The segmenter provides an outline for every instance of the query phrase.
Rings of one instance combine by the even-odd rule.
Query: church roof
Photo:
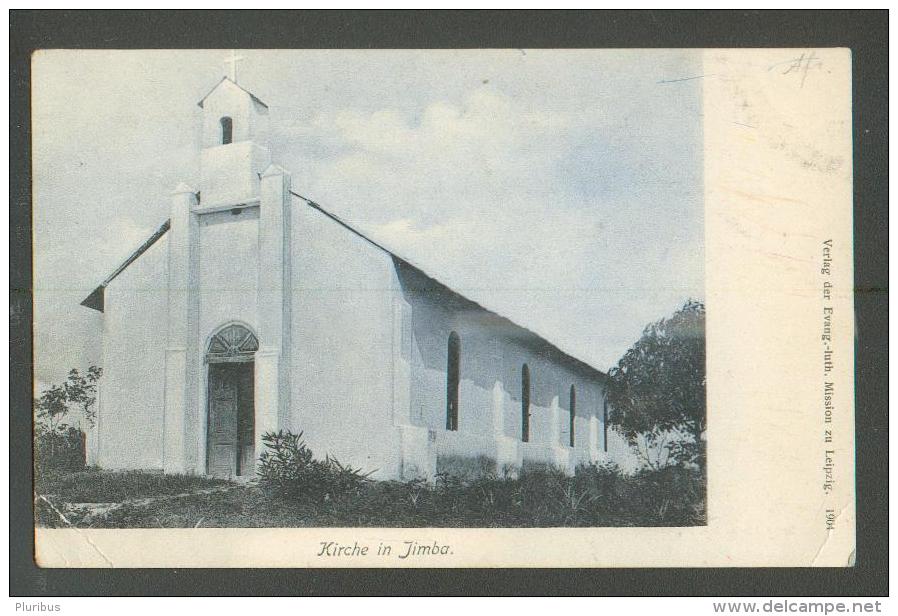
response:
[[[576,367],[598,375],[603,378],[607,376],[604,372],[596,368],[563,350],[533,330],[516,323],[510,319],[487,307],[461,294],[432,276],[406,258],[397,254],[392,250],[362,232],[310,199],[291,191],[291,194],[304,202],[310,207],[377,248],[387,253],[402,266],[410,268],[424,278],[424,286],[430,289],[435,288],[453,296],[463,303],[494,316],[500,321],[520,330],[531,338],[531,341],[557,355],[568,363]]]
[[[154,233],[108,276],[104,279],[102,283],[91,292],[80,304],[100,312],[104,312],[105,287],[146,251],[170,229],[170,219],[164,222]]]
[[[399,255],[324,208],[313,200],[291,191],[292,195],[345,229],[377,248],[389,254],[399,265],[412,270],[424,279],[424,286],[450,294],[462,303],[481,310],[496,317],[500,322],[510,325],[524,333],[538,346],[543,348],[575,367],[595,374],[601,377],[607,377],[605,373],[561,349],[536,332],[515,322],[450,288],[404,257]],[[104,312],[104,293],[106,286],[164,235],[170,229],[170,220],[166,220],[154,233],[80,303],[85,307]]]
[[[225,76],[197,103],[200,108],[203,108],[205,100],[216,90],[220,87],[222,83],[227,82],[238,88],[250,96],[252,100],[266,108],[269,106],[251,92],[241,86],[237,83],[226,76]]]

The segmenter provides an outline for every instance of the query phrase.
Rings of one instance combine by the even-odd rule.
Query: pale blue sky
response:
[[[270,105],[273,159],[292,172],[294,187],[465,295],[535,331],[603,371],[613,366],[649,322],[670,314],[689,297],[704,298],[701,79],[671,81],[701,75],[701,52],[688,50],[595,51],[579,50],[401,51],[243,51],[237,81]],[[226,50],[207,51],[49,51],[36,54],[33,69],[36,378],[43,383],[60,379],[70,367],[86,366],[93,334],[91,312],[78,303],[168,216],[169,193],[178,182],[197,184],[201,111],[195,104],[224,75]]]

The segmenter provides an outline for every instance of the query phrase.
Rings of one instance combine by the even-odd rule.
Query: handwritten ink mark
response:
[[[772,65],[768,69],[768,71],[785,66],[785,70],[781,71],[780,75],[797,74],[801,75],[800,88],[803,88],[808,74],[811,69],[821,69],[823,65],[823,61],[817,56],[815,51],[812,50],[808,52],[803,52],[799,57]]]
[[[694,80],[706,77],[711,77],[714,75],[698,75],[696,76],[676,79],[666,80],[661,80],[657,82],[659,84],[674,83]]]

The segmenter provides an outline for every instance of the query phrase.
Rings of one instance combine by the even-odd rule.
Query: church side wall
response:
[[[295,203],[292,213],[293,260],[291,413],[289,429],[304,432],[304,439],[317,457],[334,456],[340,461],[375,473],[374,478],[396,478],[399,472],[399,439],[393,420],[394,400],[394,304],[397,297],[397,279],[388,254],[302,203]]]
[[[560,458],[570,460],[570,465],[605,459],[602,424],[604,393],[601,377],[590,371],[570,365],[539,344],[529,332],[470,303],[459,303],[454,294],[431,287],[422,292],[420,275],[410,268],[401,267],[405,299],[411,305],[411,376],[410,380],[411,422],[436,433],[437,437],[448,436],[452,443],[451,452],[470,456],[489,455],[495,448],[493,435],[499,434],[518,442],[523,462],[560,462],[552,448],[567,450]],[[460,342],[459,422],[457,435],[446,435],[448,340],[452,331],[458,334]],[[522,368],[525,363],[530,370],[530,434],[528,443],[522,443]],[[576,393],[575,446],[570,449],[570,389],[573,384]]]
[[[100,388],[96,451],[96,462],[100,467],[110,469],[162,469],[165,346],[168,302],[167,288],[168,270],[167,261],[168,239],[166,234],[109,284],[105,290],[105,306],[103,316],[103,375]]]

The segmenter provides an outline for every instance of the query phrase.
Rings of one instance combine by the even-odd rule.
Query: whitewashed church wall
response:
[[[624,473],[630,474],[640,469],[644,464],[638,457],[625,438],[615,430],[609,427],[607,435],[608,440],[606,457],[609,461],[613,461]]]
[[[166,234],[127,268],[106,287],[103,320],[103,375],[100,386],[96,457],[97,464],[104,468],[133,469],[162,469],[164,376],[168,299],[167,289],[168,267],[167,259],[168,238]]]
[[[220,145],[221,128],[220,119],[224,116],[231,117],[233,122],[232,139],[234,143],[251,140],[263,144],[268,142],[268,111],[239,88],[230,84],[223,84],[224,87],[219,88],[203,101],[203,148],[207,149]]]
[[[398,477],[400,442],[393,420],[394,398],[393,366],[394,310],[397,282],[389,255],[326,217],[302,204],[295,204],[292,221],[293,255],[291,429],[303,431],[306,442],[317,456],[332,455],[342,462],[374,472],[374,478]]]
[[[499,433],[520,441],[522,434],[521,392],[522,367],[526,362],[530,371],[530,444],[569,447],[569,394],[572,383],[576,387],[575,455],[578,461],[588,462],[591,451],[603,455],[602,431],[603,385],[590,372],[566,365],[532,342],[532,334],[472,304],[459,304],[451,293],[435,291],[436,286],[423,293],[416,289],[422,278],[401,267],[406,299],[412,307],[411,389],[411,423],[437,431],[446,430],[448,341],[451,331],[460,336],[459,432],[485,436]],[[590,444],[590,419],[597,416],[597,438]],[[471,456],[485,453],[477,450],[478,439],[471,439]],[[497,426],[494,411],[501,417],[501,426]]]
[[[198,274],[199,296],[199,332],[200,342],[198,351],[201,355],[205,353],[205,345],[211,335],[224,324],[233,321],[241,321],[257,332],[258,239],[259,211],[257,207],[238,210],[239,214],[233,214],[229,211],[200,215],[199,220],[199,245]]]

